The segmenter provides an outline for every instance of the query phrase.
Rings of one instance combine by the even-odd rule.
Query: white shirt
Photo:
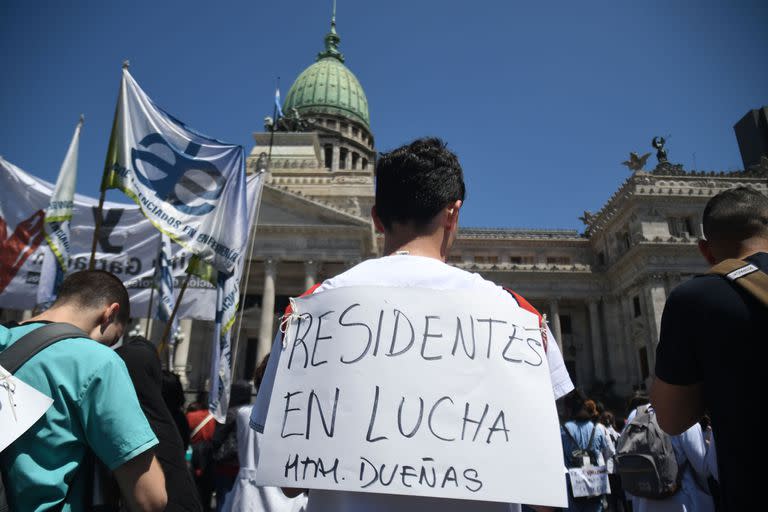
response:
[[[509,303],[511,307],[518,307],[516,301],[507,291],[477,274],[464,271],[432,258],[407,255],[393,255],[362,262],[351,269],[322,283],[314,293],[337,288],[352,286],[375,286],[410,287],[443,290],[466,289],[487,290],[489,294]],[[320,490],[313,489],[309,493],[307,512],[382,512],[386,511],[409,512],[437,511],[446,512],[470,510],[480,512],[512,512],[521,510],[519,505],[502,503],[398,495]],[[555,400],[573,390],[573,386],[556,342],[548,329],[548,345],[547,356]]]
[[[238,446],[238,456],[240,467],[232,492],[228,495],[222,508],[222,512],[304,512],[307,498],[303,494],[293,499],[286,497],[279,487],[260,487],[255,485],[255,474],[260,454],[259,441],[260,434],[248,427],[253,405],[241,406],[237,411],[236,422]]]

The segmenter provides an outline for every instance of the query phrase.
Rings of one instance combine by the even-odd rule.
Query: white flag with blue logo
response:
[[[48,247],[45,250],[37,293],[37,304],[44,309],[50,306],[57,296],[58,286],[61,282],[64,274],[68,269],[70,254],[70,224],[73,214],[80,132],[82,128],[84,120],[81,115],[60,170],[53,194],[46,210],[44,220],[44,232]]]
[[[211,389],[209,395],[209,410],[219,422],[224,422],[228,408],[230,391],[232,379],[232,335],[240,297],[240,280],[246,257],[240,260],[234,273],[228,276],[218,273],[215,325],[211,356]],[[248,177],[247,192],[249,209],[248,226],[253,226],[258,214],[258,210],[265,173],[261,172]],[[255,236],[255,229],[251,227],[251,236]]]
[[[158,298],[158,302],[157,317],[163,322],[168,322],[171,318],[176,301],[174,293],[174,278],[172,270],[173,254],[172,243],[170,237],[161,232],[160,243],[160,249],[158,253],[158,259],[155,271],[155,287]],[[173,321],[172,327],[170,330],[170,340],[160,340],[164,343],[174,344],[174,336],[179,329],[179,320],[177,315]]]
[[[217,271],[232,274],[236,268],[247,240],[246,181],[242,146],[223,143],[195,132],[157,106],[143,91],[127,70],[123,69],[121,86],[107,159],[103,187],[120,189],[135,201],[155,227]]]

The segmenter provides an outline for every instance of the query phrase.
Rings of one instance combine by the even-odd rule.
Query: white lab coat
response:
[[[259,457],[259,434],[249,427],[252,406],[248,405],[238,408],[236,422],[240,469],[233,489],[224,505],[223,512],[304,512],[306,508],[307,496],[303,494],[293,499],[286,497],[280,488],[274,487],[257,487],[254,479]]]
[[[682,434],[671,437],[672,444],[678,464],[683,470],[683,474],[680,491],[668,498],[661,500],[653,500],[632,496],[633,512],[714,512],[714,503],[712,497],[705,491],[706,487],[707,466],[706,461],[706,449],[701,424],[697,423]],[[698,476],[698,484],[694,473]]]

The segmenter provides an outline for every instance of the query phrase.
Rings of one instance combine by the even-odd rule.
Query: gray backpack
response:
[[[638,408],[636,416],[625,428],[618,439],[616,453],[614,457],[616,473],[620,475],[622,486],[625,491],[635,496],[653,499],[661,499],[671,496],[679,490],[682,470],[678,465],[669,435],[662,431],[658,424],[654,412],[647,406]]]

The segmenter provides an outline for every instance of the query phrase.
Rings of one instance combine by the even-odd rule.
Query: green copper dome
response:
[[[331,26],[331,31],[325,36],[325,50],[318,54],[317,61],[302,72],[288,91],[283,108],[286,115],[294,108],[305,117],[310,114],[329,114],[338,115],[363,124],[366,128],[370,129],[368,103],[362,86],[352,72],[343,64],[344,58],[338,49],[340,39],[336,32],[334,16]]]

